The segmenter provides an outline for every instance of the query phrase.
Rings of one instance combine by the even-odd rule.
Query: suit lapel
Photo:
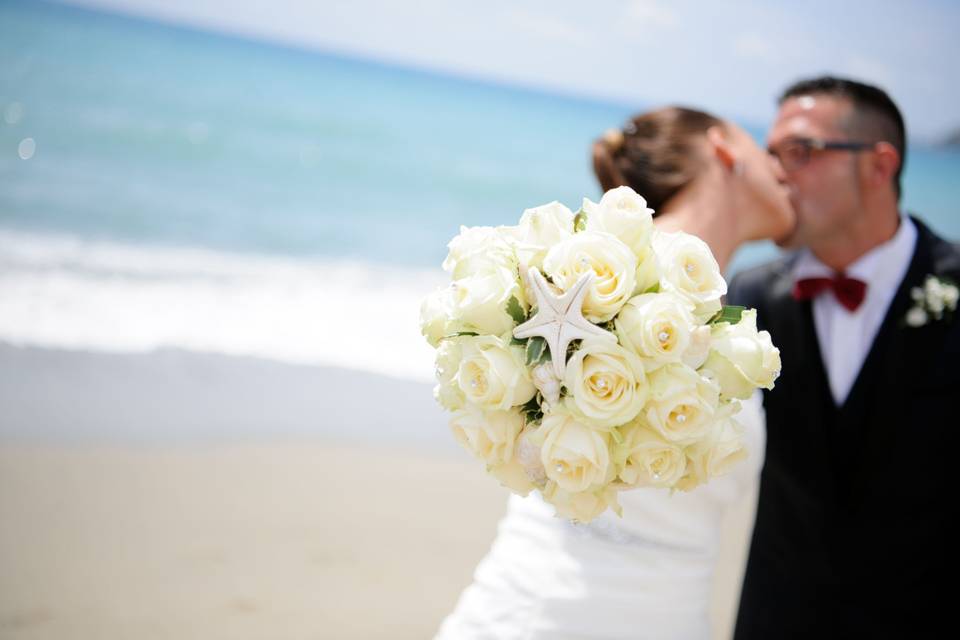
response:
[[[927,362],[935,353],[942,326],[907,327],[903,319],[912,304],[911,289],[921,285],[926,275],[934,272],[934,262],[931,249],[933,238],[919,223],[917,243],[909,268],[892,301],[880,329],[848,398],[838,417],[841,452],[846,458],[842,467],[849,471],[848,498],[851,504],[859,503],[864,493],[876,489],[876,472],[888,473],[883,462],[892,452],[891,440],[895,430],[902,427],[899,416],[904,415],[903,406],[910,394],[903,388],[909,385],[910,377],[927,370]]]
[[[830,444],[833,407],[827,378],[816,334],[810,301],[799,302],[792,297],[793,279],[789,262],[775,276],[767,301],[769,311],[767,323],[774,344],[780,349],[782,362],[781,376],[772,392],[768,392],[767,401],[776,418],[768,423],[768,428],[781,431],[768,439],[768,451],[776,458],[804,459],[823,468],[823,473],[809,477],[810,489],[824,498],[832,491],[833,483],[829,465],[818,463],[830,459]],[[778,451],[769,451],[771,444],[780,447]]]
[[[822,391],[831,398],[827,376],[813,318],[811,301],[799,302],[792,297],[793,277],[789,266],[785,266],[777,275],[775,283],[771,290],[770,306],[771,310],[770,316],[776,323],[769,329],[775,345],[781,349],[783,360],[782,370],[787,373],[793,368],[804,381],[808,394],[818,394]]]
[[[871,401],[870,395],[871,379],[878,376],[882,379],[888,380],[902,369],[900,355],[903,349],[905,341],[917,336],[918,332],[904,329],[903,320],[912,302],[911,289],[922,284],[924,276],[932,272],[933,266],[929,238],[918,225],[918,232],[916,245],[909,267],[894,296],[848,397],[841,411],[844,420],[855,423],[862,414],[865,406]],[[898,357],[891,357],[895,352]]]

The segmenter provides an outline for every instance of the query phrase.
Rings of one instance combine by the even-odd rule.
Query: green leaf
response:
[[[444,339],[448,339],[457,337],[470,336],[476,336],[480,335],[476,332],[466,331],[460,331],[450,335],[444,336]]]
[[[511,337],[510,344],[512,346],[521,346],[525,347],[527,343],[527,339],[520,339],[515,337]]]
[[[521,410],[526,412],[527,411],[537,410],[541,407],[535,395],[534,397],[527,402],[521,406]]]
[[[536,366],[544,363],[550,361],[550,353],[545,340],[539,336],[534,336],[528,340],[526,347],[526,362],[527,366]]]
[[[580,232],[586,230],[586,225],[587,217],[586,212],[582,209],[575,215],[574,222],[574,232]]]
[[[506,308],[508,313],[517,324],[522,324],[526,319],[526,315],[519,301],[515,296],[511,296],[508,301]]]
[[[707,324],[727,323],[732,324],[737,324],[741,319],[742,314],[746,309],[746,307],[740,306],[724,305],[719,312],[710,319]]]
[[[526,423],[529,424],[537,423],[541,422],[544,415],[536,394],[530,401],[520,407],[520,411],[524,415]]]

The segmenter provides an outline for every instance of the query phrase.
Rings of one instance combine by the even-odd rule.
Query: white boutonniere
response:
[[[954,283],[943,280],[933,275],[927,275],[922,287],[912,287],[911,294],[914,304],[907,312],[905,318],[906,324],[911,327],[920,327],[928,324],[931,320],[938,321],[944,319],[950,321],[957,306],[960,291]]]

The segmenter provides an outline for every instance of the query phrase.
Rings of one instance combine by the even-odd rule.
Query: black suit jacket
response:
[[[735,637],[739,640],[782,638],[927,637],[927,631],[953,620],[953,605],[946,601],[955,577],[956,542],[948,532],[957,504],[955,473],[960,472],[960,316],[912,328],[903,320],[913,302],[909,293],[930,274],[960,283],[960,247],[941,239],[915,218],[918,234],[914,256],[844,406],[836,406],[830,392],[813,321],[811,304],[792,299],[791,256],[741,274],[731,281],[728,302],[757,308],[760,327],[768,330],[781,352],[782,373],[774,389],[763,396],[767,419],[767,446],[756,521],[743,587]]]

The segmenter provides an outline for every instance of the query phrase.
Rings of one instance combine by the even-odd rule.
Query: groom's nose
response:
[[[771,164],[774,175],[781,184],[787,184],[787,173],[783,167],[778,157],[773,154],[768,154],[768,158]]]

